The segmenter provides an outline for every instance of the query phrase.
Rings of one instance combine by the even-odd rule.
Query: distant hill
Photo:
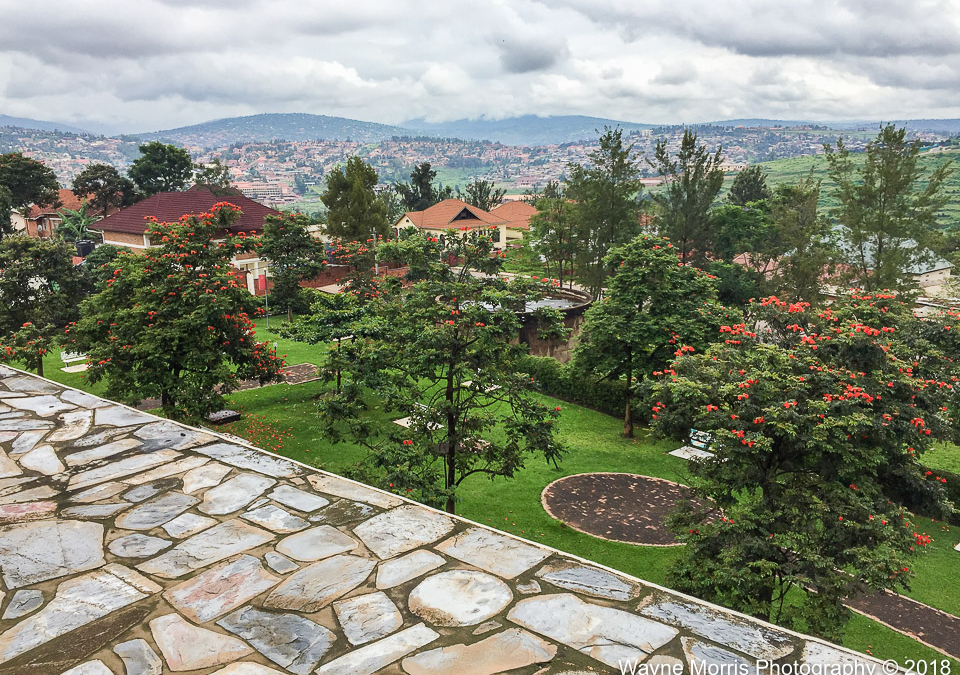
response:
[[[57,122],[30,119],[16,117],[0,114],[0,127],[14,127],[46,131],[58,131],[67,133],[82,134],[91,134],[90,131],[69,125]]]
[[[322,139],[327,140],[373,142],[397,136],[412,135],[410,130],[392,126],[337,117],[299,113],[285,114],[262,114],[250,116],[227,118],[174,129],[137,134],[142,140],[161,140],[182,145],[194,145],[202,147],[214,147],[233,143],[277,140],[298,141]]]
[[[604,126],[619,126],[627,133],[634,131],[652,128],[658,125],[628,122],[585,116],[545,116],[527,115],[497,120],[482,118],[433,123],[418,118],[402,124],[425,135],[473,140],[487,140],[512,145],[539,145],[558,144],[597,138]]]

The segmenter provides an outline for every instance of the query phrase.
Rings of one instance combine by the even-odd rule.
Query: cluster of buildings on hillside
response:
[[[209,212],[215,204],[227,200],[240,208],[241,216],[227,234],[249,233],[254,234],[261,232],[267,215],[282,215],[279,211],[241,194],[226,197],[207,188],[198,186],[182,192],[163,192],[143,200],[131,206],[105,214],[92,228],[102,233],[102,243],[142,251],[155,246],[148,234],[152,218],[162,222],[177,222],[183,215]],[[537,210],[529,201],[518,200],[507,201],[487,211],[457,199],[446,199],[424,210],[404,213],[392,226],[397,235],[407,229],[413,229],[439,237],[459,236],[463,231],[496,230],[496,248],[503,249],[518,245],[530,229],[530,220]],[[60,209],[66,208],[75,210],[81,207],[81,199],[69,190],[60,190],[60,206],[32,206],[26,214],[14,214],[13,227],[33,237],[52,238],[62,220]],[[932,254],[928,260],[917,264],[908,270],[921,289],[922,295],[929,298],[943,297],[950,292],[953,264]],[[252,294],[264,290],[257,284],[262,274],[269,278],[269,263],[253,252],[237,255],[233,262],[236,268],[246,275],[247,286]],[[735,260],[740,265],[757,268],[748,255],[744,253]],[[769,277],[777,274],[775,261],[770,261],[762,271]],[[832,277],[824,277],[824,285],[830,287]]]

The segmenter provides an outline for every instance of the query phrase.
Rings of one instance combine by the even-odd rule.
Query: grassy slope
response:
[[[458,512],[471,519],[538,542],[588,558],[658,584],[664,584],[670,567],[680,554],[680,548],[641,547],[607,542],[574,531],[549,517],[540,506],[540,494],[546,485],[562,476],[589,471],[627,471],[683,481],[686,463],[665,453],[674,446],[668,442],[657,442],[641,436],[635,442],[618,437],[620,422],[614,418],[544,397],[545,401],[563,406],[561,436],[569,451],[558,469],[533,459],[511,480],[490,481],[478,477],[463,484]],[[363,456],[359,448],[344,444],[333,447],[320,437],[309,421],[314,409],[314,396],[325,388],[317,382],[296,386],[280,385],[233,394],[232,401],[246,411],[247,417],[227,430],[269,447],[275,435],[283,436],[281,454],[336,472]],[[952,590],[947,578],[955,572],[958,562],[945,537],[936,537],[928,552],[916,559],[917,580],[909,595],[947,611],[960,612],[960,595]],[[937,653],[871,620],[857,616],[850,622],[843,644],[862,651],[868,648],[880,658],[937,658]]]
[[[591,471],[622,471],[656,476],[683,482],[687,463],[665,453],[675,445],[641,436],[634,441],[619,437],[620,421],[600,413],[544,397],[545,403],[562,406],[561,437],[569,452],[558,469],[534,459],[511,480],[490,481],[477,477],[464,484],[458,509],[463,516],[535,541],[588,558],[658,584],[664,584],[670,567],[680,554],[680,548],[643,547],[607,542],[574,531],[549,517],[540,506],[540,494],[546,485],[562,476]],[[326,388],[321,382],[298,385],[276,385],[232,394],[231,403],[245,412],[244,420],[223,428],[264,447],[306,463],[338,472],[363,457],[361,448],[344,444],[333,447],[319,436],[311,421],[315,411],[314,397]],[[913,563],[917,573],[910,596],[954,614],[960,614],[960,590],[951,581],[960,562],[952,548],[958,535],[939,531],[944,525],[931,522],[934,543]],[[869,649],[879,658],[938,658],[936,653],[870,619],[857,616],[849,623],[842,643],[861,652]],[[258,338],[278,343],[278,353],[287,355],[288,364],[319,362],[325,347],[298,344],[278,337],[259,322]],[[58,355],[51,355],[46,361],[47,376],[70,386],[91,389],[80,376],[63,373]],[[92,389],[102,393],[101,385]]]
[[[809,175],[812,169],[814,177],[824,180],[820,205],[827,213],[838,204],[832,196],[835,184],[828,178],[826,158],[822,155],[782,159],[759,164],[767,174],[769,184],[774,185],[782,183],[795,183]],[[945,181],[944,190],[950,201],[939,214],[942,225],[960,226],[960,171],[955,170]],[[921,156],[920,165],[925,177],[945,161],[950,160],[957,162],[960,157],[960,151],[949,151],[941,154],[926,154]],[[733,175],[729,175],[724,183],[727,190],[733,179]],[[854,156],[862,159],[864,155]]]

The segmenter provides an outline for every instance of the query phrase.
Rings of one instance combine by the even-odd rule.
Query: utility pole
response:
[[[373,247],[375,259],[375,274],[378,278],[379,274],[379,269],[377,251],[378,236],[375,229],[372,232],[372,237]]]

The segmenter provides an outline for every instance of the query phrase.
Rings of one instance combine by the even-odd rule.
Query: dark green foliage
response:
[[[338,166],[326,175],[326,189],[320,197],[327,209],[325,230],[329,236],[339,239],[365,239],[376,236],[387,236],[390,230],[387,218],[387,205],[375,194],[374,189],[378,182],[377,172],[371,166],[355,155],[349,159],[345,167]]]
[[[667,239],[641,235],[625,246],[614,248],[603,262],[616,272],[610,279],[605,297],[597,301],[586,311],[574,358],[576,366],[592,378],[625,380],[627,395],[624,412],[624,436],[632,437],[634,422],[631,395],[635,380],[641,380],[666,367],[680,345],[691,345],[702,351],[714,339],[720,323],[733,320],[725,317],[726,311],[718,304],[715,279],[702,271],[679,263],[676,249]]]
[[[577,254],[578,228],[576,217],[577,211],[572,203],[566,199],[563,190],[558,183],[550,182],[543,194],[536,202],[537,212],[530,218],[530,236],[532,249],[545,259],[547,275],[554,276],[562,282],[565,276],[571,277],[570,281],[572,285],[573,266]]]
[[[483,210],[489,211],[497,206],[501,203],[506,192],[505,188],[498,188],[494,182],[480,179],[475,179],[472,183],[468,184],[463,195],[457,195],[465,202]]]
[[[303,302],[303,290],[298,283],[316,277],[322,270],[325,264],[325,256],[323,244],[310,233],[309,228],[311,224],[309,217],[298,215],[269,216],[265,219],[260,252],[270,263],[273,286],[270,292],[270,299],[274,305],[287,311],[289,320],[292,320],[293,311]]]
[[[820,182],[811,177],[794,184],[777,186],[770,208],[775,227],[767,247],[759,247],[760,259],[774,263],[777,271],[771,282],[773,292],[784,299],[805,301],[814,304],[819,303],[822,297],[823,275],[833,273],[837,251],[834,233],[829,222],[818,213],[818,203],[820,195]]]
[[[713,209],[710,214],[711,227],[713,231],[711,246],[712,258],[732,262],[736,256],[746,253],[753,259],[768,252],[776,250],[779,246],[775,224],[770,214],[769,203],[762,201],[745,205],[723,204]]]
[[[844,231],[846,262],[854,268],[853,282],[866,289],[911,290],[916,284],[906,270],[930,260],[926,247],[932,245],[931,234],[938,224],[938,213],[948,200],[942,186],[952,169],[947,161],[925,177],[919,163],[921,141],[907,142],[905,129],[888,125],[867,145],[865,162],[857,170],[849,151],[840,139],[835,149],[825,144],[826,157],[840,206],[832,213]]]
[[[751,165],[737,174],[731,186],[727,199],[733,205],[744,206],[751,202],[761,201],[769,198],[772,194],[766,183],[766,176],[761,166],[757,165]]]
[[[56,240],[42,240],[22,235],[5,237],[0,243],[0,344],[6,352],[5,359],[21,360],[42,375],[42,355],[51,349],[53,339],[69,321],[75,318],[81,290],[81,276],[71,260],[75,250],[69,244]]]
[[[538,293],[535,283],[522,279],[507,280],[496,275],[503,263],[488,232],[475,231],[449,237],[443,242],[419,234],[381,246],[381,257],[409,267],[409,289],[386,283],[371,293],[350,289],[365,306],[360,319],[348,330],[365,338],[343,343],[332,364],[343,374],[342,390],[321,400],[319,422],[324,435],[334,442],[348,440],[369,449],[365,461],[352,472],[355,477],[453,512],[457,488],[469,476],[510,477],[534,454],[556,463],[563,451],[553,435],[558,412],[547,408],[530,395],[532,382],[519,370],[526,348],[516,342],[521,322],[513,310]],[[373,401],[397,418],[409,417],[409,429],[369,415]],[[453,268],[446,260],[461,260],[464,266]],[[474,276],[472,268],[492,276]]]
[[[15,210],[21,210],[32,204],[59,206],[59,184],[53,171],[38,161],[25,156],[19,152],[0,155],[0,186],[4,186],[9,192],[10,207]]]
[[[45,331],[47,326],[62,327],[76,317],[78,300],[81,284],[80,272],[74,267],[72,257],[76,252],[72,245],[56,240],[42,240],[22,235],[5,237],[0,243],[0,335],[9,335],[29,321]]]
[[[56,226],[56,236],[63,241],[74,243],[84,240],[94,241],[102,239],[102,233],[90,230],[98,220],[90,213],[87,201],[83,198],[80,208],[75,210],[65,208],[60,210],[61,223]]]
[[[133,161],[128,171],[128,175],[143,194],[148,197],[161,192],[185,190],[194,174],[194,165],[190,155],[186,150],[157,141],[153,141],[139,147],[141,155]]]
[[[717,277],[717,299],[723,305],[729,307],[743,307],[751,299],[762,297],[766,285],[762,273],[739,264],[720,262],[711,263],[707,269],[710,274]]]
[[[215,189],[231,188],[231,184],[229,168],[218,159],[214,159],[213,161],[205,165],[197,165],[194,170],[194,185]]]
[[[453,196],[452,188],[440,185],[436,187],[432,184],[437,174],[428,162],[423,162],[415,167],[411,173],[409,183],[398,183],[395,188],[405,205],[407,211],[421,211],[443,200]]]
[[[920,457],[933,443],[957,437],[951,414],[957,403],[957,380],[951,367],[958,355],[955,316],[919,321],[910,307],[891,295],[864,295],[838,301],[825,310],[768,298],[753,309],[749,325],[734,324],[721,328],[723,339],[704,353],[683,353],[651,392],[652,409],[661,433],[684,434],[691,427],[712,432],[717,458],[690,464],[694,494],[714,510],[684,506],[671,518],[671,526],[687,547],[670,580],[674,587],[767,620],[835,638],[849,616],[842,599],[865,589],[903,589],[912,575],[910,560],[926,542],[899,497],[905,486],[913,493],[923,484],[927,508],[936,502],[944,513],[946,488],[921,466]],[[798,602],[783,603],[788,593],[797,593]],[[763,328],[759,336],[749,329],[755,323]]]
[[[77,174],[72,183],[71,189],[77,196],[84,198],[90,195],[90,206],[94,214],[103,215],[112,209],[118,209],[135,203],[139,197],[134,184],[131,180],[120,175],[115,167],[104,164],[92,164]]]
[[[56,206],[60,206],[59,193],[59,184],[53,171],[37,161],[27,157],[18,152],[0,155],[0,238],[13,234],[10,218],[13,211],[22,211],[32,204]]]
[[[568,364],[562,364],[552,357],[538,357],[528,356],[519,363],[520,372],[530,375],[534,387],[545,394],[590,408],[618,418],[622,418],[627,398],[625,380],[600,379],[585,377],[582,371]]]
[[[687,263],[691,258],[702,261],[711,249],[712,242],[709,212],[723,183],[722,156],[720,146],[712,156],[703,145],[697,145],[697,134],[686,129],[676,159],[670,156],[665,140],[658,140],[655,152],[655,161],[649,163],[666,183],[663,190],[652,196],[658,207],[656,217],[660,232],[674,242],[678,249],[681,262]]]
[[[219,237],[240,214],[230,204],[220,204],[204,217],[192,216],[176,224],[155,223],[147,234],[159,245],[140,254],[123,253],[116,257],[112,277],[104,282],[103,290],[82,303],[81,319],[64,334],[63,342],[68,349],[88,353],[91,365],[85,376],[94,383],[105,379],[107,396],[136,403],[150,397],[159,398],[167,416],[182,419],[198,419],[223,407],[223,395],[236,389],[240,380],[255,379],[262,383],[278,379],[282,361],[256,340],[251,315],[256,300],[248,293],[243,275],[233,269],[231,261],[236,253],[253,250],[259,245],[255,237]]]
[[[103,244],[96,247],[84,260],[80,268],[83,277],[84,289],[87,293],[98,292],[104,288],[107,281],[113,278],[115,267],[114,262],[121,253],[128,252],[128,249],[108,244]]]
[[[633,145],[624,146],[621,129],[606,128],[599,140],[599,148],[589,154],[589,168],[575,163],[569,166],[569,177],[566,184],[566,197],[575,203],[573,219],[576,224],[576,264],[584,284],[597,298],[607,278],[614,272],[604,260],[612,247],[626,243],[639,233],[641,227],[638,194],[642,188],[638,161],[632,156]]]

